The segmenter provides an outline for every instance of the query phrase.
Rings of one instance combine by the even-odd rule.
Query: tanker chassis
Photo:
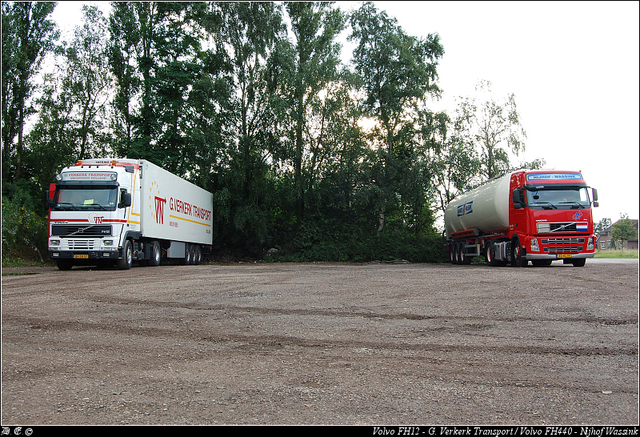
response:
[[[129,269],[134,261],[153,266],[158,266],[163,258],[174,258],[186,264],[199,264],[204,252],[210,249],[212,244],[213,194],[145,160],[107,158],[83,160],[62,170],[48,191],[49,223],[49,254],[61,270],[69,270],[75,265],[92,265],[115,264],[121,269]]]
[[[593,258],[595,251],[595,241],[592,208],[598,206],[596,190],[588,187],[580,172],[572,171],[516,171],[490,181],[450,202],[445,211],[445,236],[450,259],[453,264],[470,264],[473,257],[483,256],[490,265],[526,266],[530,260],[534,266],[549,266],[555,259],[579,267],[584,266],[587,258]]]

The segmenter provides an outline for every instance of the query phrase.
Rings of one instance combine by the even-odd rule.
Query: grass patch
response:
[[[608,250],[606,251],[597,251],[594,258],[615,258],[634,259],[638,259],[638,250]]]

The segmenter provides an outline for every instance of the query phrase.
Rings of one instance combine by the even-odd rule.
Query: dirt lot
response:
[[[54,268],[4,269],[2,280],[2,425],[73,424],[491,424],[638,424],[638,263],[589,261],[583,268],[560,265],[538,268],[405,264],[260,264],[136,267],[128,271],[76,269],[64,273]]]

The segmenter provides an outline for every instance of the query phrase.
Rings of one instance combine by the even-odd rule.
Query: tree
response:
[[[307,124],[307,111],[313,98],[332,80],[336,79],[337,67],[340,61],[340,45],[334,41],[345,25],[344,14],[338,9],[332,9],[333,3],[317,2],[287,2],[285,6],[291,22],[291,29],[295,39],[292,48],[293,58],[293,71],[290,77],[292,81],[291,110],[291,118],[295,127],[294,136],[295,153],[293,158],[294,168],[294,180],[296,191],[296,214],[298,225],[300,224],[304,213],[304,198],[305,184],[303,178],[303,164],[305,144],[304,134]]]
[[[99,149],[103,143],[102,136],[107,127],[105,122],[108,118],[106,111],[112,89],[112,77],[108,69],[107,52],[107,21],[103,14],[96,6],[82,6],[84,24],[75,28],[74,38],[65,51],[64,67],[60,93],[65,94],[68,104],[72,106],[67,128],[72,131],[73,140],[77,148],[76,153],[76,159],[82,159],[94,155],[94,149],[99,155]]]
[[[612,227],[611,234],[612,240],[616,242],[616,246],[623,250],[625,246],[626,241],[633,240],[638,238],[638,232],[636,228],[634,228],[633,223],[628,217],[625,213]]]
[[[491,82],[482,80],[477,86],[475,90],[487,92],[483,101],[478,102],[477,98],[462,98],[456,111],[454,122],[455,129],[461,140],[479,151],[481,167],[480,177],[482,181],[496,177],[508,171],[511,167],[509,152],[517,155],[525,149],[526,133],[521,125],[514,94],[509,94],[502,102],[491,99]]]
[[[394,165],[396,143],[401,139],[409,110],[428,96],[438,95],[439,89],[436,84],[438,60],[444,53],[437,34],[429,34],[424,40],[406,34],[397,23],[395,19],[388,16],[384,11],[379,12],[372,3],[365,3],[361,8],[353,12],[350,19],[352,30],[349,40],[357,42],[353,57],[356,71],[360,77],[364,94],[362,103],[365,114],[378,122],[371,140],[380,145],[381,177],[379,181],[380,195],[378,206],[379,218],[378,223],[378,236],[382,231],[385,225],[387,206],[395,197],[393,183],[394,171],[400,167]]]
[[[7,180],[12,173],[14,181],[22,178],[22,165],[25,123],[28,116],[34,113],[34,109],[28,101],[37,86],[32,82],[39,70],[44,56],[54,48],[54,42],[59,36],[55,23],[48,19],[56,4],[51,2],[2,2],[2,115],[3,179]],[[17,135],[17,143],[13,144]]]
[[[202,27],[200,23],[208,4],[200,2],[130,2],[122,3],[116,2],[110,21],[111,42],[110,53],[110,64],[119,88],[115,101],[120,117],[120,130],[125,131],[128,143],[118,145],[119,153],[131,157],[149,159],[171,171],[182,174],[188,169],[189,153],[185,131],[189,122],[184,116],[190,112],[186,106],[188,95],[202,67],[201,52]]]

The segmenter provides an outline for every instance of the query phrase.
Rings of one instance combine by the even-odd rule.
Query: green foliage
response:
[[[636,228],[633,227],[633,222],[625,215],[613,225],[611,229],[611,233],[612,241],[614,241],[617,248],[624,249],[626,241],[634,239],[637,240],[638,238],[638,232]]]
[[[43,208],[35,199],[30,192],[30,185],[28,181],[23,180],[18,183],[3,185],[2,206],[2,250],[3,264],[6,259],[12,259],[16,258],[29,259],[36,261],[42,261],[47,254],[47,242],[48,224],[46,213],[42,212]]]

